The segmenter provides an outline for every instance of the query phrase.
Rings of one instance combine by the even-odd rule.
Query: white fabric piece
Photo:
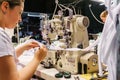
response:
[[[14,36],[14,29],[11,29],[5,28],[5,32],[8,34],[11,39],[12,39],[12,36]]]
[[[4,30],[5,29],[0,28],[0,45],[1,43],[0,50],[0,57],[7,55],[11,55],[14,56],[15,51],[10,38]]]
[[[12,43],[11,39],[8,35],[3,28],[0,28],[0,57],[6,56],[9,55],[13,56],[15,58],[15,62],[18,62],[17,58],[14,47]]]
[[[118,49],[119,43],[118,45],[117,37],[116,32],[117,34],[116,27],[116,23],[117,15],[120,14],[119,11],[120,13],[120,4],[117,5],[117,0],[106,0],[105,2],[107,6],[108,12],[108,16],[105,23],[103,30],[103,31],[100,37],[100,41],[98,45],[98,59],[100,60],[99,65],[101,61],[102,62],[108,66],[108,74],[109,72],[108,76],[108,80],[116,80],[116,64]],[[100,72],[98,73],[102,74],[102,68],[100,64],[99,66],[99,70]]]

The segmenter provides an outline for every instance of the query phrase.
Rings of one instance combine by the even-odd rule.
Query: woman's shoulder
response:
[[[14,48],[12,44],[11,40],[7,34],[2,30],[0,28],[0,57],[7,55],[13,55],[14,52]]]
[[[10,42],[11,40],[7,33],[2,29],[0,27],[0,43],[1,41],[4,42]]]

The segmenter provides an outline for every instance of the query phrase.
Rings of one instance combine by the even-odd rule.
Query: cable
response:
[[[102,24],[104,24],[104,23],[97,19],[93,12],[91,8],[92,5],[90,3],[89,8],[89,9],[92,15],[96,21]]]
[[[70,7],[71,6],[73,10],[73,12],[76,16],[76,11],[74,6],[73,5],[71,5],[67,7]]]
[[[55,0],[55,2],[57,5],[59,1],[57,0]]]
[[[75,3],[77,4],[74,4],[74,6],[75,6],[83,0],[77,0],[79,1]]]
[[[56,4],[53,14],[52,18],[52,20],[54,16],[57,9],[57,5],[59,4]]]
[[[63,5],[58,3],[60,1],[56,0],[55,1],[56,5],[53,13],[52,20],[56,12],[58,6],[62,12],[63,11],[68,10],[69,12],[69,16],[72,17],[73,16],[73,12],[74,10],[75,15],[76,13],[75,9],[73,5],[69,5],[74,9],[72,10],[72,9]],[[78,1],[79,0],[75,0],[77,1]],[[77,3],[78,3],[79,2],[77,2]]]

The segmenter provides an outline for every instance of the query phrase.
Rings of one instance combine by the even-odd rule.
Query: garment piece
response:
[[[119,18],[120,15],[117,15],[116,27],[117,29],[117,39],[119,43],[119,46],[117,56],[117,65],[116,63],[117,67],[116,66],[117,71],[116,69],[117,73],[116,71],[117,76],[117,80],[120,80],[120,16]]]
[[[108,74],[109,72],[108,76],[108,80],[116,80],[116,68],[117,62],[116,64],[117,60],[117,56],[119,45],[119,43],[117,37],[118,37],[117,34],[117,24],[116,26],[117,22],[116,23],[117,19],[117,18],[120,13],[119,14],[120,10],[120,4],[116,2],[120,2],[120,0],[106,0],[105,2],[107,7],[108,13],[108,15],[103,29],[102,33],[100,37],[100,41],[98,45],[98,56],[99,60],[108,66]]]
[[[4,29],[0,28],[0,57],[1,57],[5,56],[10,55],[14,56],[15,60],[16,62],[17,60],[17,56],[16,58],[15,50],[12,43],[11,39],[5,31]]]
[[[116,55],[117,51],[116,53],[118,46],[118,44],[116,40],[116,27],[113,27],[113,23],[110,17],[109,16],[108,14],[108,18],[105,24],[104,29],[100,37],[100,40],[98,46],[98,56],[99,60],[108,66],[109,75],[108,76],[110,76],[110,77],[111,78],[107,80],[117,80],[115,78],[116,76],[112,74],[116,73],[116,70],[114,70],[116,67]],[[111,76],[110,75],[110,74],[113,75]]]
[[[117,72],[116,71],[117,76],[117,80],[120,80],[120,45],[119,47],[119,51],[117,55],[117,68],[116,66]]]

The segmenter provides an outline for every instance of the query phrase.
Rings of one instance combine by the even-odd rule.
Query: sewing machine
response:
[[[71,74],[75,74],[79,73],[83,74],[94,71],[98,70],[97,60],[97,56],[96,54],[92,52],[93,53],[86,53],[80,50],[83,48],[86,48],[89,44],[87,28],[89,25],[89,21],[88,17],[80,15],[73,15],[73,16],[71,19],[68,15],[68,17],[63,17],[59,15],[54,15],[54,18],[51,20],[47,21],[47,27],[44,23],[44,28],[43,32],[45,36],[46,34],[45,40],[48,40],[49,42],[49,49],[48,54],[45,61],[53,65],[53,67],[54,67],[61,71],[67,71],[73,73]],[[49,27],[48,25],[49,23]]]
[[[73,16],[70,20],[69,17],[65,17],[64,20],[66,27],[66,29],[71,31],[72,35],[71,33],[71,48],[75,48],[79,46],[80,45],[82,45],[82,48],[84,48],[88,46],[89,44],[88,35],[87,28],[89,25],[89,21],[88,17],[80,15],[73,15]]]

